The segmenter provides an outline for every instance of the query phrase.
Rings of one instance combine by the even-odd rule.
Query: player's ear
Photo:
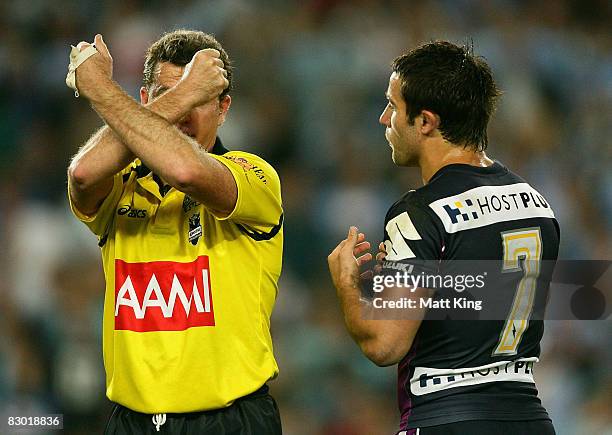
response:
[[[422,110],[421,113],[422,120],[421,125],[421,133],[424,135],[428,135],[434,132],[439,127],[440,123],[440,119],[439,115],[435,114],[435,113],[428,110]]]
[[[148,101],[149,97],[147,87],[146,89],[143,85],[140,89],[140,96],[141,104],[144,105],[148,103]]]

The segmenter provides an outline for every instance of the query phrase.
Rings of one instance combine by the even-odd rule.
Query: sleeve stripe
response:
[[[281,214],[278,225],[275,225],[268,233],[262,232],[251,231],[247,229],[247,228],[240,224],[236,224],[240,230],[242,232],[251,238],[256,241],[266,241],[272,239],[279,232],[281,228],[283,223],[284,216],[285,215]]]

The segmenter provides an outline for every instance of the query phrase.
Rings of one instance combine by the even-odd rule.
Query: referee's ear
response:
[[[148,91],[146,87],[142,86],[140,89],[140,97],[141,103],[142,105],[146,105],[148,102],[149,96]]]
[[[219,110],[217,124],[218,126],[222,126],[225,121],[227,114],[228,111],[231,104],[231,96],[229,95],[225,95],[219,102]]]
[[[438,128],[440,124],[440,119],[439,115],[435,114],[435,113],[428,110],[422,110],[420,118],[420,130],[422,134],[428,136],[435,132]]]

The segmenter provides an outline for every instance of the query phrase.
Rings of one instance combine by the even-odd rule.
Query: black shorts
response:
[[[399,432],[399,435],[485,435],[555,435],[555,430],[550,420],[516,421],[466,421],[447,424],[416,429],[410,429],[406,431]]]
[[[215,410],[189,413],[152,415],[135,412],[121,405],[115,404],[104,433],[106,435],[137,435],[146,434],[150,435],[163,434],[200,435],[280,435],[282,431],[279,411],[274,399],[268,394],[268,388],[265,384],[263,387],[251,394],[236,400],[230,407]]]

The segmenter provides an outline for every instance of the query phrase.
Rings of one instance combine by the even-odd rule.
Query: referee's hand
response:
[[[229,82],[227,78],[227,72],[222,61],[218,50],[209,48],[200,50],[196,52],[192,59],[185,67],[179,85],[183,88],[191,106],[194,107],[204,104],[216,98],[229,86]]]
[[[91,100],[94,99],[95,95],[101,91],[104,86],[112,81],[113,60],[101,34],[97,34],[94,39],[95,48],[98,52],[81,64],[76,71],[76,85],[82,95]],[[77,48],[81,51],[93,44],[83,41],[77,43]]]
[[[359,267],[364,264],[372,260],[372,254],[368,252],[370,248],[370,243],[366,241],[364,233],[359,233],[357,227],[351,226],[346,239],[340,242],[328,257],[328,263],[333,283],[338,291],[346,287],[359,288]]]

